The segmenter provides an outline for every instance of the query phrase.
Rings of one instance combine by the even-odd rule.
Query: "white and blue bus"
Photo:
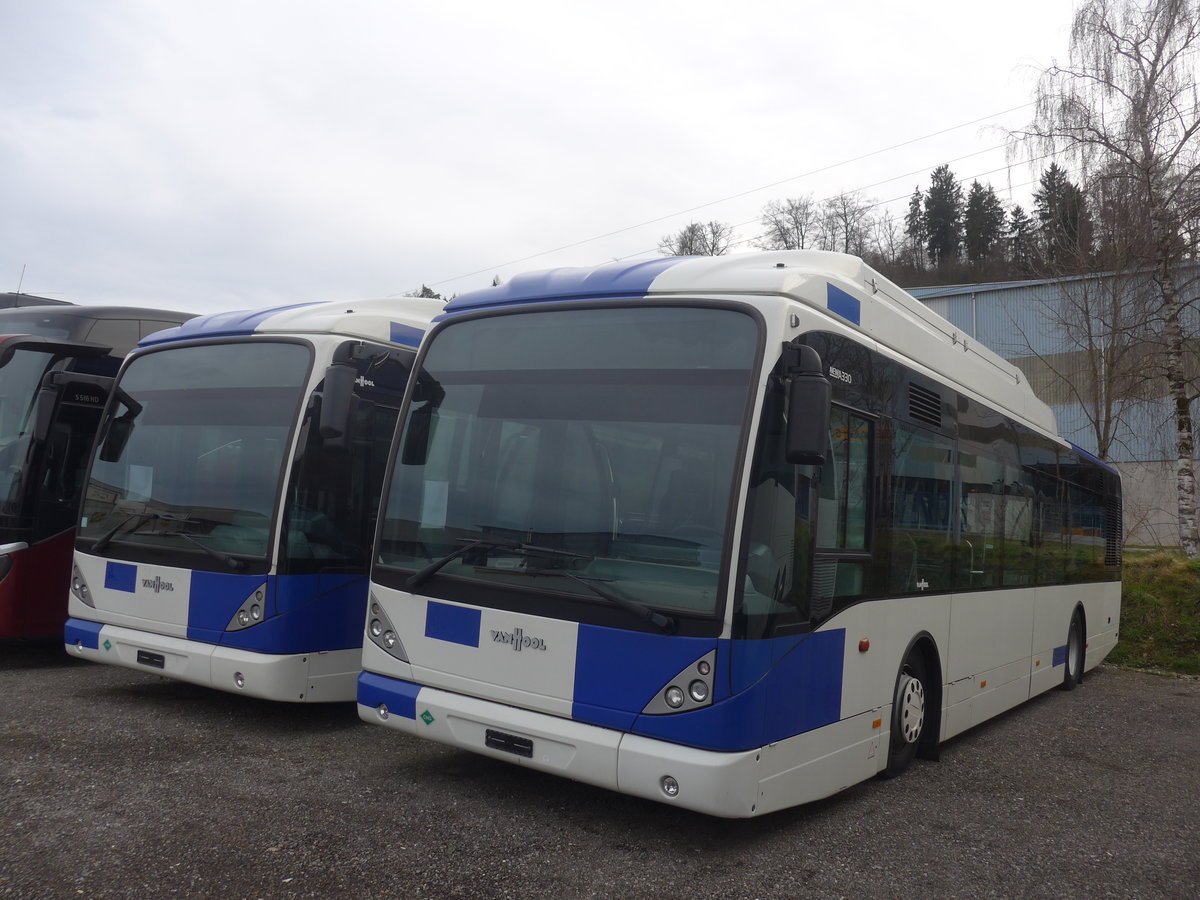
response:
[[[655,261],[533,273],[453,300],[422,345],[401,418],[380,517],[357,698],[362,720],[625,793],[726,817],[754,816],[817,799],[880,773],[899,774],[917,754],[934,759],[940,742],[1055,685],[1071,688],[1117,641],[1121,536],[1120,485],[1114,470],[1056,436],[1054,418],[1016,370],[852,256],[800,251]]]
[[[370,550],[384,471],[404,389],[421,336],[442,305],[428,300],[409,299],[317,304],[203,316],[146,340],[125,361],[109,402],[88,473],[78,525],[65,640],[68,651],[80,657],[261,698],[298,702],[353,700],[360,663]]]

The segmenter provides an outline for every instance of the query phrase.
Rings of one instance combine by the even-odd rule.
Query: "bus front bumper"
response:
[[[421,685],[364,671],[358,683],[358,710],[361,720],[480,754],[612,790],[718,816],[736,818],[756,815],[759,793],[759,751],[717,752],[674,744]]]
[[[101,663],[120,666],[181,681],[269,700],[293,702],[347,702],[355,699],[355,680],[361,665],[361,651],[357,649],[289,654],[269,654],[224,647],[218,645],[75,618],[67,620],[64,635],[65,648],[70,655]]]

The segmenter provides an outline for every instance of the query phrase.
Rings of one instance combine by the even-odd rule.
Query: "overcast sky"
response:
[[[976,176],[1025,205],[1035,173],[1023,165],[1004,172],[1003,135],[985,125],[1016,128],[1028,121],[1035,71],[1067,57],[1069,0],[1011,0],[1001,6],[936,0],[907,4],[845,0],[830,4],[760,0],[663,2],[407,2],[396,0],[0,0],[0,287],[85,303],[126,303],[203,312],[296,302],[396,295],[427,284],[448,295],[526,270],[655,255],[659,239],[693,220],[720,219],[749,241],[764,203],[791,196],[858,190],[902,213],[915,186],[928,187],[928,170],[946,161],[967,185]]]

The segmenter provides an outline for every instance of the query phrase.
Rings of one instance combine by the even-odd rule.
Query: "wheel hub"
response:
[[[923,727],[925,704],[924,688],[921,681],[905,674],[899,694],[899,707],[897,715],[897,727],[904,741],[909,744],[915,743],[919,740]]]

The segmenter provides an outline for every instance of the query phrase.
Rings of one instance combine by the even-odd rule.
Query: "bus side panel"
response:
[[[944,733],[946,737],[959,733],[1029,698],[1030,657],[1038,588],[1010,588],[1003,591],[975,591],[956,594],[952,599],[945,699],[946,715]]]
[[[196,571],[193,575],[188,622],[188,638],[261,653],[290,653],[360,648],[367,593],[367,576],[312,575],[254,576]],[[258,591],[264,591],[265,619],[259,624],[236,630],[226,630],[238,611]]]
[[[0,637],[45,637],[61,635],[66,618],[74,535],[72,530],[10,554],[11,567],[0,581]]]
[[[847,719],[864,712],[882,713],[891,707],[898,674],[906,653],[917,635],[927,634],[935,644],[943,671],[936,674],[944,685],[946,678],[944,667],[949,637],[951,594],[935,594],[894,598],[858,604],[840,613],[833,621],[844,630],[846,640],[844,658],[843,691],[840,718]]]
[[[1063,682],[1067,639],[1071,618],[1077,607],[1083,607],[1085,620],[1085,669],[1094,668],[1115,645],[1120,613],[1120,582],[1055,586],[1040,588],[1033,635],[1032,694],[1038,694]]]

